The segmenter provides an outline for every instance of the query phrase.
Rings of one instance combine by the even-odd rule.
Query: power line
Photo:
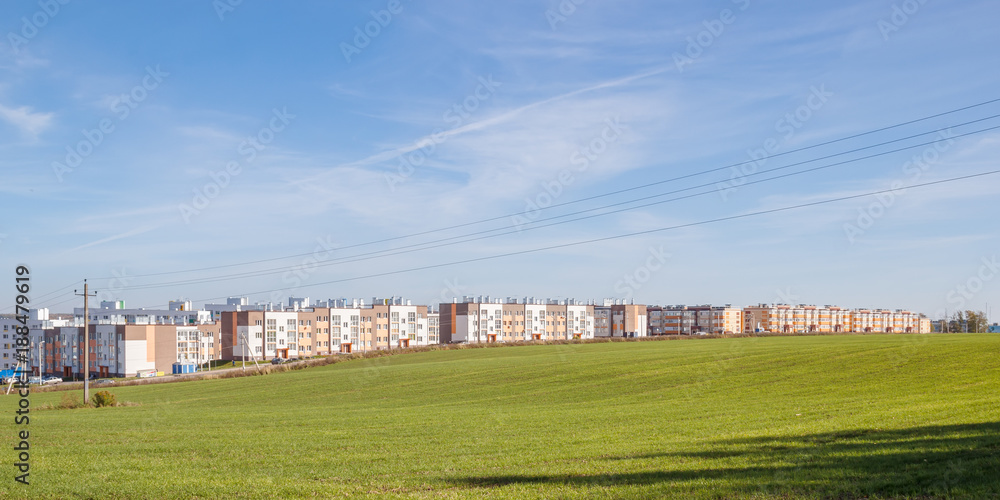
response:
[[[833,203],[853,199],[861,198],[894,191],[894,189],[886,189],[855,195],[851,195],[824,200],[718,218],[605,237],[554,245],[487,256],[385,272],[321,282],[310,285],[312,287],[393,275],[502,258],[582,245],[697,226],[740,219]],[[912,185],[906,188],[917,188],[998,174],[1000,170],[995,170]],[[299,287],[286,287],[245,293],[241,295],[251,295],[292,290]],[[219,296],[199,299],[193,302],[200,302],[225,298],[229,296]]]
[[[79,284],[84,280],[78,280],[64,287],[58,289],[32,298],[32,302],[39,302],[43,299],[59,292],[61,292]],[[15,308],[13,306],[2,309],[5,311],[12,310]],[[56,298],[60,297],[66,294],[59,294]],[[54,298],[50,298],[49,301],[54,300]]]
[[[41,305],[39,308],[43,307],[51,309],[57,306],[73,301],[78,300],[75,297],[55,303],[52,303],[52,300],[56,300],[55,298],[51,299],[48,303]],[[60,298],[68,294],[62,294],[56,298]]]
[[[316,263],[310,267],[322,267],[387,257],[501,236],[584,220],[714,193],[714,189],[693,194],[562,221],[511,230],[507,227],[502,227],[388,249],[340,257]],[[174,281],[128,286],[122,288],[131,290],[158,288],[180,285],[199,284],[282,273],[300,266],[284,266],[269,269]],[[745,183],[741,186],[753,185],[817,171],[933,144],[938,141],[931,141],[811,168],[755,181]],[[715,181],[649,196],[569,213],[529,222],[528,224],[534,224],[591,212],[715,185]],[[747,174],[745,178],[780,170],[815,161],[810,160]],[[1000,128],[996,126],[952,136],[955,139]],[[907,139],[941,131],[939,130],[904,138]],[[470,237],[505,230],[504,232],[471,238]],[[836,154],[819,159],[824,159],[842,155]],[[884,142],[882,145],[900,141],[899,140]],[[867,147],[850,151],[853,152],[871,148]]]
[[[1000,98],[997,98],[899,123],[816,144],[769,155],[767,159],[779,157],[861,137],[980,107],[999,102]],[[555,204],[545,207],[539,207],[539,210],[547,210],[619,194],[715,172],[756,162],[756,160],[748,160],[680,176],[586,197]],[[371,245],[419,236],[510,218],[522,214],[518,212],[499,216],[387,238],[358,243],[340,247],[339,250]],[[133,275],[136,278],[188,273],[251,265],[313,255],[309,252],[222,265],[171,271]],[[992,116],[978,121],[996,117]],[[113,277],[106,277],[102,279],[110,279]]]

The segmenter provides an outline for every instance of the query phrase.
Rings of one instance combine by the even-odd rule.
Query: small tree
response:
[[[967,310],[965,313],[965,317],[968,324],[968,332],[980,333],[988,331],[987,317],[984,311],[977,311]]]
[[[93,405],[97,407],[116,406],[117,403],[116,398],[113,394],[108,391],[99,391],[94,394],[91,398]]]

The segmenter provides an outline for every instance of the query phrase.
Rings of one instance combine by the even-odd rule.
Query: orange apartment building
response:
[[[896,333],[930,333],[930,321],[917,313],[904,310],[870,309],[848,309],[835,306],[829,306],[773,304],[761,304],[744,308],[744,329],[749,332],[803,333],[818,332],[873,332]]]

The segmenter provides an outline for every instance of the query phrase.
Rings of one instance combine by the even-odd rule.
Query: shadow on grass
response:
[[[944,497],[979,498],[1000,498],[1000,423],[918,427],[898,430],[862,430],[794,436],[774,436],[716,441],[703,450],[678,452],[663,451],[624,456],[598,457],[587,461],[591,464],[606,464],[625,473],[592,473],[544,475],[493,475],[444,479],[453,484],[468,487],[499,487],[508,485],[553,484],[583,487],[611,487],[629,485],[674,485],[689,489],[707,488],[716,493],[806,494],[810,496],[845,498],[910,496],[918,498]],[[628,471],[630,461],[634,462],[634,471]]]

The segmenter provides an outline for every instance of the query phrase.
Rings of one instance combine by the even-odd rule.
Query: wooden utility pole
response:
[[[89,400],[89,297],[98,295],[95,292],[92,296],[89,292],[89,286],[84,279],[84,289],[83,294],[76,293],[76,289],[74,292],[76,295],[84,297],[85,304],[84,307],[84,344],[83,348],[84,352],[84,367],[82,371],[84,379],[84,396],[83,400],[85,405]]]

